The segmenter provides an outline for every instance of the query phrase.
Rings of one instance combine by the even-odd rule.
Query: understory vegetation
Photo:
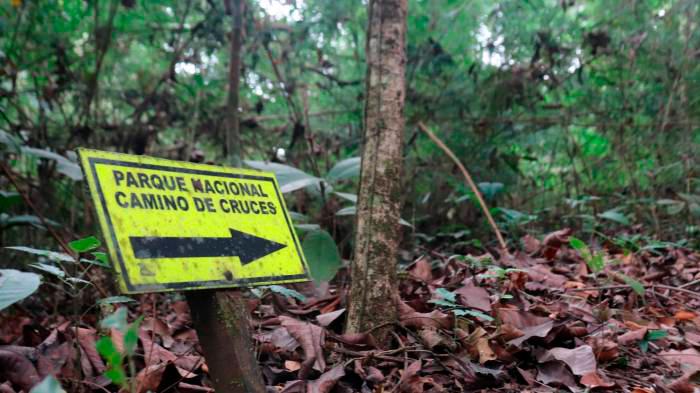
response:
[[[408,0],[401,189],[400,245],[398,255],[398,321],[390,327],[388,344],[375,342],[371,332],[344,334],[353,253],[367,95],[367,2],[340,0],[77,0],[49,1],[0,1],[0,342],[0,392],[208,392],[214,389],[182,294],[119,295],[114,274],[75,150],[81,147],[227,166],[235,149],[242,167],[275,172],[311,272],[311,283],[253,288],[245,292],[253,322],[257,355],[268,390],[278,392],[347,392],[558,391],[693,392],[700,388],[700,52],[700,4],[695,0]],[[239,104],[240,144],[232,148],[229,137],[232,3],[243,4]],[[421,127],[431,130],[468,170],[480,193],[465,184],[461,169]],[[507,247],[501,248],[480,202],[482,197]]]

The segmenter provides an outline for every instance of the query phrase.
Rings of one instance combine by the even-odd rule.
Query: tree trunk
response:
[[[389,329],[382,328],[397,320],[397,290],[396,271],[397,249],[400,239],[400,224],[402,156],[404,121],[403,112],[405,92],[405,45],[407,0],[370,0],[368,30],[366,48],[367,65],[364,128],[364,141],[356,222],[356,235],[351,277],[352,283],[346,332],[353,333],[371,330],[379,342],[385,341]]]
[[[241,165],[241,144],[239,114],[239,91],[241,62],[242,32],[242,17],[244,5],[242,0],[224,0],[226,5],[227,13],[231,14],[232,21],[231,44],[230,48],[229,71],[228,79],[229,87],[226,109],[225,136],[224,154],[230,164],[237,167]]]

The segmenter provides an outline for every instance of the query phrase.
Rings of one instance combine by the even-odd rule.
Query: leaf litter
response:
[[[341,269],[336,279],[317,287],[301,284],[289,288],[303,296],[292,296],[286,291],[269,291],[260,298],[249,298],[258,358],[269,392],[386,392],[421,393],[474,391],[489,392],[583,392],[587,390],[618,392],[694,392],[700,389],[700,286],[700,254],[683,248],[625,253],[612,243],[584,249],[577,243],[570,245],[571,230],[566,229],[544,236],[541,240],[529,235],[522,239],[523,249],[499,258],[489,254],[449,257],[437,250],[415,255],[415,262],[405,267],[400,284],[399,318],[391,331],[391,342],[379,347],[370,333],[343,335],[347,304],[347,272]],[[116,328],[100,328],[98,314],[86,314],[78,320],[62,314],[18,308],[0,315],[0,392],[27,392],[51,374],[70,392],[121,391],[104,376],[107,366],[94,347],[99,337],[110,336],[117,347],[124,347],[124,335]],[[187,304],[171,295],[153,294],[133,297],[136,302],[105,303],[102,307],[125,308],[129,322],[144,317],[138,331],[138,345],[134,359],[136,392],[212,392],[208,369],[192,325]],[[597,258],[595,267],[585,259]]]

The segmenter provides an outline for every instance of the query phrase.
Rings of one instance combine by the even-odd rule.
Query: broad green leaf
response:
[[[357,207],[355,206],[349,206],[336,211],[335,215],[340,216],[344,216],[355,215],[356,213]],[[407,221],[401,218],[399,220],[399,224],[405,226],[412,227],[412,225]]]
[[[124,335],[123,341],[125,354],[128,356],[132,356],[135,352],[136,347],[138,342],[138,334],[140,325],[143,320],[143,315],[136,320],[131,324],[130,324]]]
[[[103,252],[93,252],[92,254],[95,258],[97,260],[105,264],[108,264],[109,261],[108,260],[107,254]]]
[[[24,272],[12,269],[0,269],[0,311],[15,303],[24,299],[36,291],[41,283],[41,276],[37,274],[28,272]]]
[[[61,386],[59,382],[52,376],[50,375],[45,378],[38,384],[31,389],[29,393],[67,393]]]
[[[571,247],[579,251],[588,249],[587,245],[581,240],[577,238],[572,236],[569,240]]]
[[[303,241],[302,246],[304,254],[310,270],[311,277],[317,282],[328,281],[333,278],[342,264],[341,259],[334,240],[329,233],[323,230],[319,230],[308,233]]]
[[[660,340],[667,337],[668,336],[668,332],[664,330],[648,330],[646,334],[645,339],[649,341],[653,341]]]
[[[597,253],[591,257],[586,261],[589,267],[592,271],[596,273],[601,271],[604,269],[605,265],[605,261],[602,253]]]
[[[355,204],[357,203],[357,196],[356,194],[340,192],[334,191],[334,194],[338,196]]]
[[[29,253],[42,256],[55,261],[69,262],[73,262],[76,260],[68,254],[46,250],[43,250],[30,247],[22,246],[8,246],[7,249]]]
[[[119,307],[115,312],[108,316],[103,319],[100,323],[100,327],[104,329],[115,328],[120,331],[124,332],[127,327],[127,307]]]
[[[51,274],[60,278],[64,278],[65,276],[65,272],[61,269],[55,266],[47,264],[41,263],[35,263],[33,264],[29,264],[29,266],[34,268],[45,272]]]
[[[11,191],[4,191],[0,190],[0,212],[6,211],[9,208],[17,204],[21,203],[22,199],[19,193]]]
[[[77,240],[71,241],[68,245],[73,251],[82,253],[93,250],[101,245],[101,242],[94,236],[91,236]]]
[[[22,148],[22,153],[32,155],[41,158],[55,161],[57,165],[55,166],[57,171],[76,181],[79,181],[83,179],[83,175],[80,166],[67,158],[61,155],[47,150],[24,146]]]
[[[342,160],[335,164],[333,168],[326,174],[325,178],[330,182],[336,182],[340,180],[346,179],[359,176],[361,165],[361,157],[352,157],[347,159]]]
[[[503,183],[497,182],[482,182],[477,184],[478,187],[485,199],[490,200],[494,199],[498,193],[502,191],[504,187]]]
[[[314,185],[318,185],[323,180],[287,165],[276,163],[270,163],[262,161],[253,161],[247,160],[243,163],[253,168],[264,171],[273,172],[275,175],[283,193],[291,192],[300,189]]]
[[[427,302],[448,308],[452,308],[459,307],[459,305],[453,302],[447,301],[449,300],[439,299],[432,299]]]
[[[30,225],[40,229],[46,230],[44,223],[45,222],[49,225],[56,227],[61,226],[58,222],[45,218],[44,217],[44,222],[38,217],[34,215],[21,215],[9,216],[8,214],[4,213],[0,215],[0,224],[7,227],[17,225]]]
[[[434,292],[438,295],[449,302],[456,303],[456,294],[444,288],[439,288]]]
[[[97,304],[114,304],[125,303],[136,302],[136,300],[126,296],[112,296],[110,297],[109,297],[98,300]]]
[[[291,297],[296,299],[302,302],[306,302],[307,298],[302,294],[292,289],[283,286],[277,285],[272,285],[268,287],[271,291],[282,295],[286,297]]]
[[[109,337],[102,337],[97,341],[95,345],[98,352],[107,362],[110,365],[120,365],[123,358],[122,354],[118,351],[111,338]]]
[[[643,297],[645,294],[645,288],[643,284],[633,278],[621,273],[619,273],[620,276],[625,282],[628,285],[638,294]]]
[[[482,312],[474,310],[459,308],[461,309],[458,309],[452,310],[455,316],[461,316],[468,315],[474,317],[479,318],[486,321],[494,321],[494,318]]]
[[[623,225],[630,225],[629,219],[622,213],[615,209],[611,209],[613,210],[608,210],[604,212],[597,215],[600,218],[606,219]]]

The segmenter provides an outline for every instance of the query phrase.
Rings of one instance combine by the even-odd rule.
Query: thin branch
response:
[[[75,253],[70,248],[66,242],[62,238],[52,227],[33,203],[27,194],[19,185],[10,168],[4,163],[0,161],[0,167],[10,182],[11,182],[27,205],[34,213],[38,218],[42,224],[56,241],[60,244],[61,248],[69,255],[77,260]]]
[[[502,252],[506,255],[508,254],[506,243],[491,214],[486,203],[468,171],[452,151],[424,124],[422,122],[418,122],[419,129],[427,134],[431,140],[437,144],[454,163],[458,166],[468,185],[477,198],[481,208],[489,223],[499,243]]]

